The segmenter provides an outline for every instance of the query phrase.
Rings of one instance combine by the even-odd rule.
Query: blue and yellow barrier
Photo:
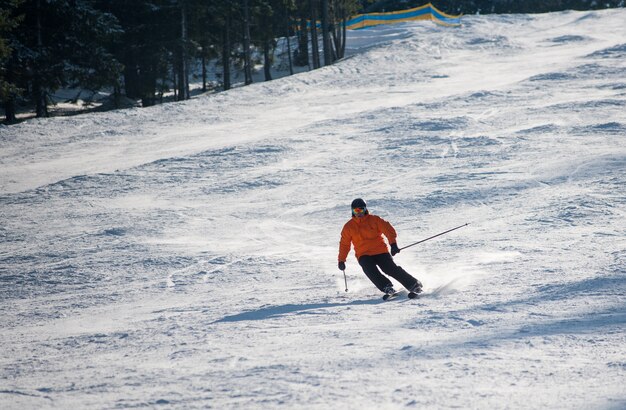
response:
[[[351,30],[356,30],[384,24],[393,24],[403,22],[421,20],[430,20],[438,24],[449,26],[461,26],[460,15],[456,16],[449,15],[440,11],[430,3],[416,8],[406,10],[390,12],[361,14],[351,18],[346,23],[346,29]]]

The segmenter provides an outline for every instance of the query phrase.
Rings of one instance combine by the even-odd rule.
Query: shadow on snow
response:
[[[302,304],[288,304],[276,306],[272,306],[252,311],[243,312],[235,315],[227,316],[212,323],[233,322],[263,320],[290,314],[306,314],[310,311],[328,308],[353,306],[362,305],[373,305],[385,303],[382,299],[367,299],[365,300],[357,300],[344,303],[324,303]]]

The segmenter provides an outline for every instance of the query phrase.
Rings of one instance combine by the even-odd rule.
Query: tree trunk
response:
[[[189,92],[188,71],[186,50],[187,36],[186,7],[185,2],[182,0],[180,9],[181,13],[181,39],[179,52],[178,73],[178,100],[185,100],[189,98]]]
[[[346,14],[345,9],[342,9],[342,25],[341,29],[342,35],[342,41],[339,54],[339,58],[341,58],[345,57],[345,52],[347,37],[347,18]]]
[[[290,75],[294,75],[293,67],[293,63],[291,53],[290,32],[290,19],[288,18],[286,19],[287,25],[286,35],[287,43],[287,50]]]
[[[121,108],[121,88],[119,80],[117,80],[114,86],[113,99],[113,104],[115,109],[117,109]]]
[[[243,32],[244,63],[245,82],[246,86],[252,83],[252,73],[250,49],[251,46],[250,41],[250,28],[249,13],[248,0],[242,0],[243,2],[244,23]]]
[[[145,71],[141,73],[141,92],[142,106],[147,107],[155,105],[156,102],[155,97],[157,81],[156,71],[156,67],[152,65],[145,67]]]
[[[331,44],[330,37],[330,28],[328,12],[328,0],[321,0],[322,16],[321,22],[322,34],[323,45],[324,65],[326,66],[331,65],[333,61],[332,56]]]
[[[35,72],[35,78],[33,84],[33,97],[36,107],[36,117],[47,117],[48,115],[46,96],[46,93],[42,85],[41,78],[41,74],[39,71],[39,67],[36,67]],[[41,65],[41,60],[43,53],[43,45],[41,19],[41,0],[37,0],[36,5],[36,23],[37,37],[38,65]]]
[[[173,67],[172,70],[172,75],[171,79],[173,86],[174,96],[174,100],[177,101],[181,100],[183,98],[179,98],[180,93],[179,92],[179,82],[180,74],[179,76],[180,70],[179,72],[180,68],[178,64],[179,59],[177,55],[176,59],[176,63]],[[159,90],[159,101],[163,102],[162,101],[162,96],[163,92]]]
[[[3,100],[3,105],[5,113],[5,119],[6,123],[11,124],[16,122],[17,120],[16,116],[15,101],[13,97],[8,97],[4,102]]]
[[[36,117],[48,117],[48,113],[47,104],[46,94],[45,90],[41,86],[40,81],[37,77],[33,84],[33,100],[35,101],[36,109]]]
[[[127,61],[124,65],[124,84],[125,94],[128,98],[133,99],[137,99],[141,97],[141,93],[139,85],[140,81],[136,66],[134,61]]]
[[[341,23],[338,25],[334,23],[334,29],[331,31],[333,39],[334,47],[334,51],[336,59],[342,59],[345,55],[346,29],[346,23],[345,10],[341,9]]]
[[[272,40],[266,39],[265,38],[263,47],[264,51],[264,71],[265,81],[270,81],[272,80],[271,71],[271,46],[270,41]]]
[[[231,50],[230,41],[230,12],[229,10],[225,20],[225,26],[223,32],[223,46],[222,53],[223,75],[223,89],[228,91],[231,87],[230,64],[230,54]]]
[[[206,59],[207,61],[206,54],[206,50],[203,46],[201,59],[202,67],[202,92],[206,92],[207,90],[207,76]]]
[[[5,121],[10,124],[17,122],[16,113],[15,103],[16,91],[9,89],[8,94],[2,102],[4,108],[5,114]],[[9,88],[13,87],[15,78],[14,76],[16,54],[15,52],[12,52],[10,57],[7,63],[6,76],[6,80],[9,85]]]
[[[309,39],[306,20],[303,16],[300,21],[298,35],[298,48],[295,60],[295,64],[299,66],[309,66],[309,50],[308,43]]]
[[[313,68],[315,69],[320,68],[320,63],[318,42],[317,25],[317,0],[309,0],[310,5],[311,25],[311,34],[312,56]]]

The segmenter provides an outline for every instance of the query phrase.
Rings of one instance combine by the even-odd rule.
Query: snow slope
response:
[[[448,29],[420,22],[349,33],[349,57],[332,67],[175,104],[82,116],[36,120],[0,129],[0,347],[0,408],[316,408],[523,408],[626,409],[626,141],[626,9],[534,15],[467,16],[461,29]],[[422,299],[382,302],[351,254],[347,268],[348,293],[335,263],[340,229],[349,217],[349,202],[359,196],[367,200],[371,211],[391,221],[398,231],[400,247],[468,221],[470,226],[401,252],[394,260],[425,283]]]

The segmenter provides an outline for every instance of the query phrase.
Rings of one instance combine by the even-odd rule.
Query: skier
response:
[[[351,203],[352,217],[342,228],[338,259],[338,268],[343,271],[346,267],[345,263],[352,244],[358,261],[366,275],[376,287],[387,295],[394,295],[396,292],[391,281],[380,272],[379,267],[386,274],[397,280],[410,292],[410,296],[414,296],[422,291],[422,284],[394,262],[392,257],[400,252],[396,242],[397,233],[390,223],[375,215],[369,214],[365,200],[358,198]],[[391,249],[391,254],[382,236],[386,237]]]

